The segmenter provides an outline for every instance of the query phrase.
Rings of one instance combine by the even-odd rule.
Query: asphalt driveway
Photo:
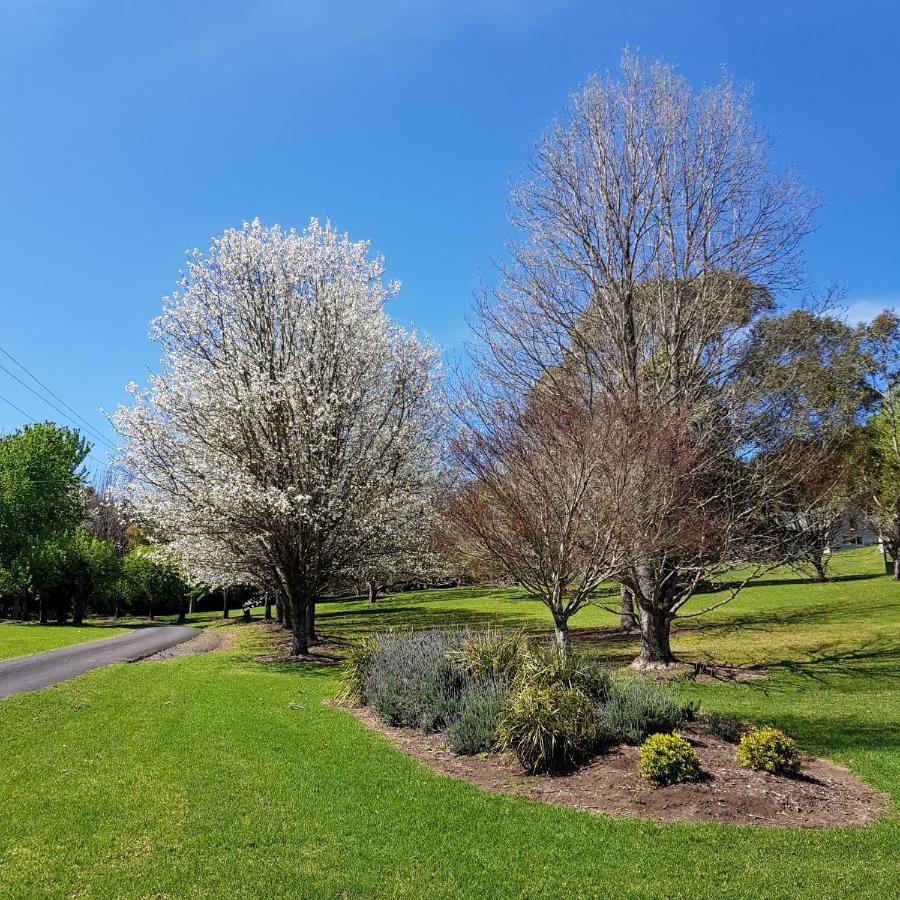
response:
[[[0,698],[19,692],[37,690],[111,663],[137,660],[169,648],[196,636],[199,632],[194,628],[172,625],[140,627],[128,634],[69,646],[0,662]]]

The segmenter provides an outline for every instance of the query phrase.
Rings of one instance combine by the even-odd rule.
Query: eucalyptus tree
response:
[[[480,395],[468,404],[484,411],[480,426],[491,433],[491,404],[515,404],[538,384],[562,397],[576,397],[612,434],[603,441],[621,470],[607,481],[618,491],[607,507],[614,511],[618,578],[635,599],[641,633],[640,665],[663,665],[673,660],[668,636],[673,618],[701,612],[683,610],[701,583],[745,559],[772,557],[774,530],[761,527],[759,509],[778,495],[799,464],[812,464],[789,440],[757,384],[738,377],[754,322],[775,309],[775,291],[796,286],[801,278],[800,246],[816,204],[792,174],[773,171],[769,141],[753,120],[748,95],[725,78],[713,88],[695,92],[672,67],[624,55],[619,76],[593,77],[572,97],[568,109],[539,142],[531,171],[512,193],[511,216],[522,237],[513,244],[496,290],[481,297],[474,365],[481,378]],[[749,464],[765,452],[767,466]]]
[[[424,472],[435,466],[433,440],[441,425],[437,352],[419,337],[392,323],[383,307],[400,286],[385,282],[383,258],[370,255],[369,247],[313,220],[301,233],[262,226],[258,220],[216,238],[208,252],[192,252],[177,292],[164,300],[164,310],[150,331],[162,348],[162,367],[143,391],[132,385],[133,405],[120,409],[114,418],[124,445],[121,459],[126,492],[143,518],[183,550],[198,542],[223,547],[243,566],[252,566],[257,584],[276,584],[292,620],[294,654],[307,653],[307,614],[316,598],[336,575],[358,565],[397,512],[420,503]]]
[[[869,463],[866,468],[866,487],[869,498],[872,523],[880,535],[884,548],[894,561],[893,572],[894,578],[900,580],[900,317],[894,312],[886,310],[874,318],[866,330],[865,343],[869,365],[867,374],[869,383],[877,398],[877,411],[868,424]]]

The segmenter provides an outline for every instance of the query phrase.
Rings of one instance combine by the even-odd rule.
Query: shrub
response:
[[[575,766],[602,742],[603,735],[597,706],[589,696],[579,688],[558,682],[546,684],[525,683],[514,692],[503,709],[498,729],[499,742],[502,747],[514,751],[526,771],[530,773],[567,771]]]
[[[597,705],[603,704],[610,696],[612,689],[612,679],[608,670],[603,664],[588,656],[577,655],[563,656],[555,646],[532,648],[523,659],[516,682],[517,687],[534,686],[548,687],[554,685],[577,689]]]
[[[682,720],[683,710],[670,690],[659,684],[628,679],[612,681],[610,697],[603,710],[603,724],[606,731],[615,738],[631,744],[637,744],[653,733],[673,731]]]
[[[801,766],[798,744],[781,731],[771,726],[767,726],[759,729],[754,729],[741,737],[736,753],[737,762],[744,767],[774,774],[790,776],[799,773]]]
[[[367,635],[350,645],[341,671],[340,686],[337,698],[338,702],[347,705],[366,704],[365,683],[369,673],[376,644],[376,638],[372,635]]]
[[[735,744],[740,740],[743,730],[743,723],[736,717],[729,715],[712,712],[707,717],[707,724],[711,733],[716,737],[727,742]]]
[[[490,678],[511,682],[518,674],[528,650],[528,646],[523,630],[507,630],[499,628],[490,628],[482,631],[467,630],[464,634],[460,646],[452,653],[452,657],[463,666],[477,679],[486,679]]]
[[[450,652],[460,645],[460,634],[435,631],[422,631],[403,635],[389,633],[377,635],[364,685],[364,694],[369,705],[378,717],[389,724],[418,728],[428,733],[441,730],[453,722],[457,717],[461,694],[467,678],[465,671],[450,658]]]
[[[448,729],[448,743],[452,751],[458,754],[469,755],[488,752],[494,748],[498,739],[498,727],[502,706],[509,693],[508,687],[504,682],[489,679],[482,681],[471,681],[461,697],[458,710],[458,718]]]
[[[642,745],[638,767],[641,775],[657,787],[696,780],[700,773],[699,762],[691,744],[677,733],[668,734],[658,733],[647,738]]]

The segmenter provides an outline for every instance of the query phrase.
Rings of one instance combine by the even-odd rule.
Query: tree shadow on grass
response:
[[[881,680],[900,680],[900,643],[885,637],[877,637],[851,648],[834,643],[821,646],[812,650],[807,660],[783,660],[766,666],[771,671],[780,670],[802,678],[825,684],[832,684],[839,678],[864,679],[868,681]]]
[[[751,579],[747,584],[745,590],[751,590],[759,587],[803,585],[811,587],[820,587],[843,582],[850,582],[888,577],[883,573],[855,573],[857,574],[829,575],[823,582],[814,577],[793,576],[789,577],[761,577],[757,579]],[[729,590],[740,586],[742,582],[718,581],[715,585],[721,590]]]
[[[802,625],[831,624],[847,621],[847,609],[832,602],[798,607],[772,607],[725,618],[707,618],[701,615],[695,618],[676,620],[672,632],[701,633],[714,633],[738,629],[745,630],[770,631],[777,626],[786,625]],[[874,603],[866,603],[859,601],[859,609],[867,615],[881,612],[898,610],[898,603],[885,601]]]

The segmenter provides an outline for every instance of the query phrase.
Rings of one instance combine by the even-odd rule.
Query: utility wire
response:
[[[54,392],[25,366],[20,362],[10,353],[4,347],[0,346],[0,351],[17,366],[28,375],[49,394],[58,401],[65,407],[80,421],[86,426],[96,432],[92,425],[73,408]],[[107,443],[110,443],[107,439]]]
[[[115,445],[69,406],[26,369],[0,346],[0,350],[24,370],[43,388],[71,411],[84,426],[80,425],[73,417],[57,406],[51,401],[44,397],[17,375],[0,362],[0,368],[21,385],[52,408],[62,416],[70,421],[78,427],[85,427],[95,438],[103,443],[111,450],[116,451]]]
[[[98,472],[103,471],[108,467],[107,461],[102,460],[91,450],[85,460],[85,466],[98,483],[102,480]],[[0,399],[6,403],[34,424],[38,424],[38,420],[33,417],[2,394],[0,394]],[[93,469],[88,462],[88,458],[93,463]]]

